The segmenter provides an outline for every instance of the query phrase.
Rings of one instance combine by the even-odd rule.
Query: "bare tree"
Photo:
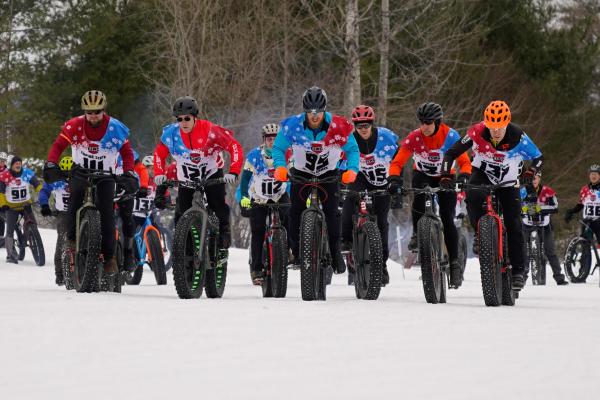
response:
[[[387,104],[388,88],[389,66],[389,55],[390,33],[390,21],[389,0],[381,0],[381,40],[379,44],[380,56],[380,65],[378,89],[378,117],[380,125],[385,125],[387,121]]]

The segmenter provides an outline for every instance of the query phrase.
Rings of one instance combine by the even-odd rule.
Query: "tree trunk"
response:
[[[283,82],[281,92],[281,119],[285,118],[287,114],[287,101],[288,91],[289,69],[290,60],[289,59],[289,29],[283,29],[283,33],[284,37],[283,42]],[[288,0],[284,0],[282,3],[283,7],[283,12],[284,26],[288,26],[289,16],[288,4]]]
[[[349,113],[354,106],[360,104],[361,100],[360,62],[359,53],[359,37],[358,14],[358,0],[346,0],[346,32],[345,39],[346,61],[346,94],[344,100],[344,112]]]
[[[378,111],[377,109],[378,120],[381,125],[385,125],[387,118],[387,100],[388,86],[389,64],[389,53],[390,31],[390,23],[389,0],[381,0],[381,17],[382,33],[380,45],[380,69],[378,91]]]

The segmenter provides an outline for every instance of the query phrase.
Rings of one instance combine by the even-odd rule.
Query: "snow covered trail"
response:
[[[326,302],[302,302],[300,296],[298,272],[291,272],[287,299],[262,299],[259,287],[250,286],[246,250],[232,249],[225,295],[223,299],[178,300],[170,275],[167,287],[157,287],[148,269],[139,287],[125,286],[122,294],[80,294],[55,286],[52,262],[56,234],[44,229],[47,265],[42,268],[36,267],[28,249],[25,261],[16,266],[5,263],[5,251],[0,249],[0,399],[154,399],[177,398],[182,395],[214,399],[351,399],[355,398],[458,399],[513,399],[596,398],[600,385],[598,367],[600,356],[600,291],[597,274],[584,285],[526,287],[515,307],[488,308],[483,305],[476,259],[469,262],[466,281],[460,291],[449,291],[448,305],[426,305],[417,268],[407,271],[404,281],[399,264],[390,265],[391,285],[384,289],[378,302],[356,301],[353,288],[345,285],[346,276],[335,276]]]

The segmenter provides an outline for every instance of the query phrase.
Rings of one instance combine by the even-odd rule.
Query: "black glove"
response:
[[[137,177],[134,176],[131,171],[127,171],[122,174],[118,179],[118,183],[117,192],[118,193],[122,190],[127,194],[132,194],[136,192],[139,188],[139,183]]]
[[[439,184],[440,188],[448,190],[450,190],[454,188],[455,181],[453,176],[451,175],[443,175],[440,180]]]
[[[0,211],[4,212],[8,210],[9,210],[9,206],[7,205],[2,205],[4,206],[0,207]]]
[[[148,196],[148,188],[144,187],[140,187],[136,195],[136,197],[140,198],[144,198]]]
[[[466,173],[460,173],[457,178],[456,182],[461,185],[469,182],[470,178],[471,175]]]
[[[398,194],[403,192],[403,180],[401,176],[397,175],[392,175],[387,178],[387,179],[389,183],[388,192],[391,194]]]
[[[155,207],[161,210],[165,209],[167,204],[166,203],[166,197],[163,195],[156,195],[154,202]]]
[[[41,212],[42,216],[47,217],[52,215],[52,212],[49,206],[49,205],[46,204],[41,206]]]
[[[524,171],[521,177],[521,181],[522,185],[532,185],[536,170],[532,168],[528,168],[525,172]]]
[[[65,178],[65,174],[60,169],[58,165],[52,162],[47,161],[44,165],[43,172],[43,178],[45,182],[49,183],[53,183],[57,181],[61,180]]]
[[[573,219],[575,213],[572,209],[568,209],[565,214],[564,220],[568,223]]]

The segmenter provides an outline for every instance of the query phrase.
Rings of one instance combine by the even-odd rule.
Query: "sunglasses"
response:
[[[192,120],[192,117],[187,116],[185,117],[178,117],[176,118],[177,122],[181,122],[185,121],[188,122]]]
[[[369,123],[361,123],[359,124],[355,124],[355,128],[358,129],[367,129],[372,125]]]
[[[90,115],[98,115],[102,113],[104,111],[102,110],[96,110],[92,111],[85,111],[85,114]]]
[[[421,120],[420,122],[425,125],[430,125],[434,123],[434,120]]]

